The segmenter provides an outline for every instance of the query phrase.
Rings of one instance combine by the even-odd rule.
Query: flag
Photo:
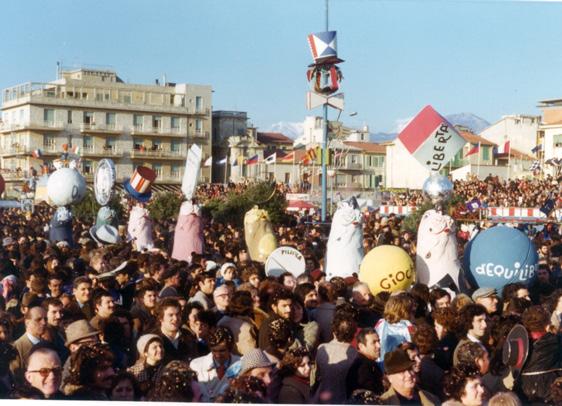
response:
[[[474,146],[465,154],[465,158],[471,155],[478,153],[480,148],[480,143]]]
[[[509,154],[510,150],[510,141],[506,141],[504,144],[497,147],[496,147],[495,151],[495,155],[500,155]]]
[[[42,151],[39,149],[35,149],[37,150],[32,151],[32,156],[35,158],[40,158],[42,155]]]
[[[279,159],[279,162],[284,163],[293,163],[295,155],[295,151],[292,152],[287,154]]]
[[[398,136],[399,140],[414,158],[432,172],[437,172],[443,168],[466,143],[466,141],[448,121],[430,106],[428,105],[410,122]]]
[[[477,198],[475,198],[466,204],[467,209],[471,212],[472,212],[478,209],[482,206],[480,200]]]
[[[76,146],[73,146],[72,149],[72,153],[76,154],[77,155],[79,154],[80,148],[77,144]]]
[[[265,164],[271,164],[276,162],[276,153],[274,153],[270,155],[264,160]]]
[[[540,169],[540,162],[538,160],[534,160],[532,164],[529,169],[530,171],[534,171]]]
[[[542,149],[542,144],[540,144],[531,149],[532,154],[533,153],[536,153]]]
[[[314,147],[307,150],[306,153],[307,156],[310,161],[316,161],[317,157],[317,154],[316,147]]]
[[[211,156],[209,157],[208,157],[204,163],[204,167],[210,167],[212,164],[212,156]]]
[[[259,159],[257,154],[253,156],[252,157],[247,159],[245,163],[247,164],[245,165],[253,165],[258,163]]]
[[[216,163],[219,165],[223,165],[227,163],[227,157],[224,158]]]
[[[239,165],[238,162],[240,157],[239,156],[235,158],[232,162],[232,166],[235,167],[233,166],[237,166]]]
[[[555,203],[554,199],[550,198],[548,198],[544,204],[540,209],[541,213],[542,212],[548,217],[554,208],[555,204]]]

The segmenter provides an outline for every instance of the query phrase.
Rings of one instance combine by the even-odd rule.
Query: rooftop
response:
[[[348,141],[344,141],[344,144],[352,147],[357,148],[365,152],[370,153],[386,154],[386,145],[368,142],[360,142]]]
[[[293,145],[293,140],[281,133],[277,132],[257,132],[257,138],[258,142],[266,144],[271,143],[280,143],[289,145]]]

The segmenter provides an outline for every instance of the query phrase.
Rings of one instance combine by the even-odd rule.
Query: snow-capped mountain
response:
[[[446,116],[447,120],[448,120],[454,125],[461,125],[470,129],[476,134],[478,134],[485,129],[490,126],[489,122],[471,113],[460,113],[456,114],[451,114]]]
[[[396,138],[398,134],[396,133],[391,133],[380,132],[376,133],[370,133],[370,141],[374,143],[382,143],[392,141]]]
[[[303,135],[304,131],[303,122],[285,122],[281,121],[270,126],[270,128],[266,131],[273,132],[278,132],[283,134],[292,139],[295,139]]]

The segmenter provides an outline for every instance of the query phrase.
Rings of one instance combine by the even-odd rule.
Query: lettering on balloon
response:
[[[441,152],[445,150],[447,143],[452,137],[449,131],[449,126],[443,122],[440,127],[435,133],[434,138],[437,142],[433,147],[433,154],[431,159],[426,162],[426,165],[429,166],[432,171],[439,171],[445,163],[445,153]]]
[[[486,276],[492,278],[503,278],[509,281],[513,281],[517,280],[522,282],[533,278],[536,270],[535,265],[526,265],[522,268],[520,263],[516,262],[512,269],[504,265],[491,263],[484,263],[476,267],[475,270],[476,274]]]
[[[395,274],[389,274],[388,277],[381,279],[379,285],[382,289],[386,290],[390,290],[401,282],[405,280],[410,280],[412,277],[412,269],[408,269],[405,271],[399,271]]]

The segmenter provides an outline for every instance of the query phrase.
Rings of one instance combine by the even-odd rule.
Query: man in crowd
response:
[[[173,298],[165,298],[160,302],[158,310],[158,320],[160,325],[156,333],[162,338],[165,355],[164,364],[174,360],[190,361],[198,355],[196,344],[190,335],[180,328],[182,323],[180,302]]]
[[[78,317],[80,313],[89,321],[94,315],[94,310],[91,302],[92,294],[92,283],[90,279],[86,276],[80,276],[74,280],[73,285],[73,293],[74,299],[69,306],[69,310]]]
[[[47,327],[47,316],[46,312],[42,307],[34,306],[25,314],[25,333],[19,339],[14,342],[14,346],[18,352],[18,357],[15,363],[11,364],[11,369],[15,377],[21,382],[23,377],[23,374],[27,367],[30,353],[33,346],[43,341],[41,338],[44,334]]]
[[[416,389],[416,374],[413,368],[415,362],[410,359],[405,350],[398,349],[393,351],[386,353],[384,359],[384,366],[385,374],[390,384],[390,389],[383,394],[380,398],[382,404],[397,405],[418,405],[427,406],[440,405],[441,403],[439,399],[428,392]]]
[[[63,399],[64,395],[59,391],[62,381],[62,372],[61,361],[56,351],[48,347],[42,347],[39,345],[34,348],[30,354],[27,367],[25,374],[25,380],[33,387],[40,391],[45,399]]]
[[[273,321],[280,318],[287,320],[290,320],[292,311],[293,298],[293,294],[285,289],[277,289],[272,295],[269,302],[269,317],[261,324],[259,332],[259,349],[266,350],[270,345],[270,341],[271,331],[270,326]]]
[[[482,345],[482,340],[486,334],[487,324],[487,312],[485,307],[479,304],[469,304],[464,307],[460,313],[459,328],[464,337],[458,342],[453,355],[453,361],[454,365],[458,365],[458,350],[464,343],[469,341],[478,343]]]
[[[383,374],[380,370],[377,364],[377,360],[380,356],[380,339],[374,328],[362,328],[356,336],[358,355],[350,368],[346,378],[347,396],[350,397],[355,390],[368,390],[377,395],[381,395],[384,391],[383,382]]]
[[[99,290],[94,293],[93,299],[93,303],[95,308],[95,315],[90,321],[90,323],[95,330],[100,330],[100,323],[105,320],[108,320],[113,314],[115,309],[115,305],[114,300],[112,296],[108,291],[104,290]]]
[[[475,303],[484,306],[488,315],[491,315],[496,313],[498,309],[497,307],[499,302],[496,289],[492,288],[483,287],[478,289],[472,294],[472,298]]]
[[[62,302],[57,297],[49,297],[42,302],[42,306],[47,315],[47,325],[45,337],[45,340],[51,342],[59,355],[60,360],[64,363],[68,355],[68,351],[64,345],[65,341],[64,332],[62,328],[63,306]]]

